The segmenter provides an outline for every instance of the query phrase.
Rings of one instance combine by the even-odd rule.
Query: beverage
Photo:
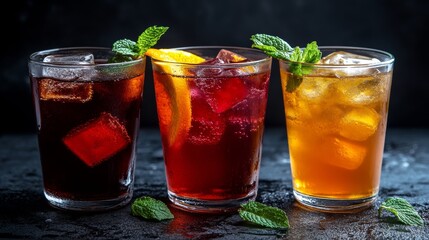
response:
[[[142,59],[121,63],[107,63],[107,59],[113,55],[109,49],[97,48],[72,48],[51,50],[34,53],[30,58],[30,76],[37,119],[39,147],[43,174],[44,192],[51,205],[61,208],[75,210],[104,210],[124,205],[131,200],[134,179],[135,151],[140,119],[140,112],[144,75],[144,63]]]
[[[393,57],[389,54],[378,50],[354,48],[343,48],[339,49],[321,48],[324,58],[317,64],[307,64],[312,68],[311,72],[303,76],[302,81],[294,91],[288,91],[286,85],[295,76],[288,71],[293,63],[286,61],[280,61],[281,78],[284,101],[294,193],[298,201],[311,208],[324,211],[345,211],[367,207],[375,200],[379,189],[380,177],[386,129],[389,98],[393,66]]]
[[[240,203],[256,198],[261,152],[261,144],[264,127],[264,120],[270,72],[271,59],[258,51],[249,49],[227,49],[233,52],[213,48],[186,48],[185,50],[207,57],[201,64],[168,63],[157,60],[152,61],[158,115],[163,147],[169,197],[174,203],[188,211],[207,212],[227,211],[238,207]],[[232,56],[238,56],[239,62],[229,62]]]

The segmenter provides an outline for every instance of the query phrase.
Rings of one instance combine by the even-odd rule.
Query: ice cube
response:
[[[366,66],[359,67],[359,65],[362,65],[378,63],[380,62],[378,59],[360,55],[355,54],[343,51],[338,51],[330,54],[322,58],[319,63],[321,64],[334,65],[355,65],[345,68],[341,68],[329,70],[324,68],[322,71],[327,73],[331,73],[338,76],[348,76],[365,75],[374,74],[378,70],[369,68]]]
[[[211,107],[208,104],[202,91],[195,86],[191,88],[192,119],[191,126],[188,136],[188,139],[191,143],[199,145],[204,144],[215,144],[220,141],[221,138],[225,129],[225,124],[224,120],[220,114],[213,112]]]
[[[49,100],[65,102],[79,102],[83,103],[88,101],[92,99],[93,90],[91,82],[83,82],[61,81],[46,78],[39,80],[39,91],[41,100]]]
[[[371,77],[365,81],[362,82],[355,87],[348,89],[345,93],[345,99],[349,104],[356,105],[367,105],[381,101],[385,101],[388,93],[388,80],[387,80],[381,76]]]
[[[95,73],[95,71],[88,68],[80,67],[81,66],[94,65],[94,56],[89,53],[83,53],[79,54],[65,54],[49,55],[44,58],[43,62],[47,63],[51,63],[56,65],[55,67],[51,66],[43,66],[43,76],[57,79],[66,80],[78,80],[76,79],[85,80],[90,80]],[[75,67],[70,67],[70,65],[77,66]],[[67,65],[67,67],[64,66]]]
[[[204,78],[196,79],[195,82],[197,86],[203,93],[208,103],[214,112],[221,113],[226,111],[240,102],[245,99],[249,92],[248,88],[242,79],[237,77],[221,78],[223,77],[218,77],[214,78]]]
[[[308,76],[310,77],[304,77],[302,82],[301,84],[297,89],[297,93],[300,97],[301,98],[306,101],[320,101],[329,91],[328,92],[330,85],[337,79],[325,77],[312,77]]]
[[[231,67],[222,67],[221,65],[226,63],[221,59],[215,58],[203,62],[204,66],[200,67],[197,66],[193,71],[194,74],[198,77],[217,77],[221,76],[226,77],[238,76],[250,73],[254,73],[255,71],[252,67],[241,67],[243,68],[235,67],[237,68]],[[252,72],[249,72],[249,70],[251,68]],[[212,66],[206,66],[208,65],[214,65]]]
[[[347,104],[356,105],[366,105],[374,101],[377,96],[375,85],[377,85],[377,80],[372,76],[365,76],[361,77],[354,77],[345,79],[337,82],[334,86],[335,90],[339,94],[336,98],[343,102]]]
[[[243,56],[233,52],[225,49],[221,49],[218,53],[216,57],[216,59],[220,59],[223,63],[234,63],[243,62],[247,61],[247,58]]]
[[[89,121],[71,130],[63,139],[64,144],[89,167],[93,167],[101,163],[105,160],[114,155],[127,146],[131,141],[126,129],[117,118],[108,113],[104,112],[97,118]]]
[[[144,76],[142,75],[129,80],[125,87],[126,97],[127,101],[132,101],[137,99],[141,99],[142,97],[144,81]]]
[[[313,117],[313,121],[311,122],[314,133],[319,135],[323,138],[326,134],[327,135],[337,134],[338,130],[339,121],[341,120],[344,115],[344,111],[339,107],[334,104],[330,105],[328,104],[324,104],[321,108],[319,116]]]
[[[344,139],[336,138],[326,138],[322,147],[322,149],[324,156],[330,156],[323,158],[325,162],[331,165],[350,170],[353,170],[359,167],[362,163],[366,155],[366,149],[360,145]]]
[[[239,137],[246,137],[249,132],[254,132],[259,130],[263,125],[265,113],[266,101],[266,91],[254,88],[251,89],[247,98],[236,105],[231,110],[227,112],[227,116],[228,122],[232,125],[235,130],[235,134]]]
[[[245,62],[249,60],[246,57],[225,49],[221,49],[215,58],[209,59],[203,63],[204,67],[200,68],[197,67],[195,73],[198,77],[211,76],[236,76],[246,74],[253,73],[257,71],[256,67],[252,66],[222,67],[215,67],[225,64]],[[213,65],[213,67],[207,67],[207,65]]]
[[[378,127],[381,117],[374,109],[366,107],[361,107],[363,108],[358,108],[354,109],[347,113],[345,115],[340,121],[339,126],[339,134],[344,137],[351,140],[360,141],[364,141],[374,134]]]
[[[62,64],[71,65],[91,65],[95,63],[93,54],[89,53],[81,53],[79,54],[64,54],[50,55],[46,56],[43,60],[43,62],[48,63]]]
[[[351,53],[343,51],[338,51],[330,54],[324,57],[320,60],[322,64],[344,65],[355,64],[366,64],[377,63],[381,62],[378,59]]]

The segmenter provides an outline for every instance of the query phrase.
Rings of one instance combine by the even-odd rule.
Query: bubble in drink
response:
[[[215,144],[220,141],[225,129],[225,124],[224,120],[220,114],[214,112],[207,102],[202,91],[195,86],[191,88],[192,119],[191,127],[188,134],[188,141],[194,144]]]
[[[258,131],[259,128],[263,126],[264,116],[264,112],[259,108],[252,106],[258,106],[266,97],[265,93],[267,92],[262,89],[252,88],[249,90],[250,94],[247,98],[236,105],[228,112],[228,120],[229,124],[234,125],[237,135],[245,136],[246,133],[251,132]]]
[[[46,78],[40,80],[39,91],[41,101],[42,100],[50,100],[54,101],[83,103],[91,100],[93,92],[92,83],[80,82],[62,81]]]
[[[97,118],[89,121],[71,130],[63,139],[64,144],[89,167],[93,167],[98,165],[124,148],[131,142],[130,138],[124,126],[120,123],[118,119],[109,113],[104,112]]]
[[[357,108],[353,109],[349,112],[340,120],[339,127],[339,134],[344,137],[351,140],[360,141],[364,141],[374,134],[378,127],[381,117],[374,109],[365,107],[360,107],[362,108]]]

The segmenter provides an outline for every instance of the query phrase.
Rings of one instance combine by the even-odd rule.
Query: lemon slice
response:
[[[167,131],[167,141],[169,147],[174,146],[178,147],[183,143],[188,133],[191,126],[192,115],[191,106],[191,96],[186,77],[187,73],[181,66],[171,66],[172,64],[161,62],[154,62],[164,74],[156,74],[154,79],[158,116],[161,130],[166,129]],[[173,49],[149,49],[146,53],[146,55],[154,59],[171,62],[182,63],[191,63],[196,64],[204,62],[206,60],[191,53],[185,51]]]

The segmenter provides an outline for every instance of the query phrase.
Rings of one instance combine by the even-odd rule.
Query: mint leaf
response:
[[[303,50],[302,57],[302,62],[309,63],[317,63],[321,58],[322,54],[320,50],[318,48],[317,42],[315,41],[312,42],[307,44],[306,48]]]
[[[303,75],[311,73],[313,67],[310,65],[302,65],[302,63],[314,63],[318,62],[321,58],[322,54],[319,49],[316,41],[309,43],[303,51],[298,47],[293,48],[286,42],[280,38],[275,36],[271,36],[266,34],[255,34],[250,38],[253,42],[252,47],[259,49],[263,51],[270,56],[278,59],[291,61],[289,70],[292,74],[292,77],[288,79],[286,87],[286,91],[292,92],[301,84]]]
[[[250,39],[255,43],[252,45],[258,46],[262,45],[269,46],[276,48],[278,51],[282,51],[289,52],[293,50],[291,46],[285,41],[277,36],[273,36],[265,34],[254,34],[256,35],[252,35]]]
[[[279,59],[286,60],[290,58],[290,53],[285,51],[278,51],[278,49],[272,46],[264,45],[257,45],[253,44],[252,47],[255,48],[259,49],[263,51],[268,55],[275,58]]]
[[[288,81],[286,85],[286,91],[288,92],[292,92],[302,83],[303,79],[303,77],[299,75],[291,75],[288,79]],[[302,65],[296,65],[297,68],[301,66]]]
[[[144,196],[146,197],[141,197],[136,199],[133,203],[131,207],[131,211],[132,215],[137,216],[139,216],[149,220],[153,220],[154,219],[159,221],[163,220],[172,219],[174,218],[173,214],[170,211],[166,204],[159,200],[154,199],[150,197]]]
[[[142,57],[143,57],[148,49],[154,46],[161,37],[168,29],[168,27],[158,26],[151,26],[144,31],[138,38],[137,42],[131,41],[133,40],[125,39],[119,40],[113,43],[112,51],[116,54],[111,58],[110,57],[109,62],[119,62],[128,61]]]
[[[383,202],[378,210],[378,217],[380,218],[383,210],[389,211],[395,215],[398,221],[404,224],[414,226],[421,226],[425,225],[423,220],[418,213],[408,201],[404,199],[397,197],[389,197]]]
[[[113,45],[112,51],[116,53],[121,55],[130,56],[134,58],[136,58],[139,56],[139,52],[140,50],[136,43],[136,42],[133,41],[128,39],[123,39],[115,42]]]
[[[268,206],[264,204],[253,201],[249,201],[248,203],[242,204],[240,209],[238,210],[240,215],[242,219],[259,225],[271,228],[284,229],[289,228],[289,222],[285,212],[279,208]]]
[[[149,48],[153,47],[161,37],[168,29],[168,27],[160,26],[153,26],[148,28],[138,37],[137,44],[140,50],[139,53],[140,56],[143,56]]]

